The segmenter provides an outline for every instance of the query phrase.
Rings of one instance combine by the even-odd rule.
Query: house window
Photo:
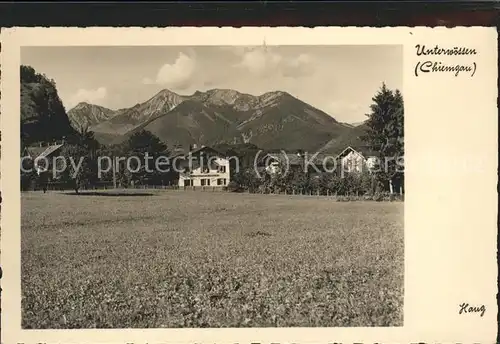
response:
[[[220,173],[226,173],[226,166],[219,166],[218,171]]]
[[[226,179],[224,178],[221,178],[217,179],[217,185],[222,186],[222,185],[226,185]]]
[[[209,168],[207,167],[203,167],[202,172],[203,173],[209,173]]]
[[[184,186],[193,186],[193,181],[189,179],[184,179]]]
[[[201,179],[201,186],[210,186],[210,179]]]

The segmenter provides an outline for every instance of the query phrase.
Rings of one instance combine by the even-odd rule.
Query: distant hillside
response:
[[[172,144],[179,144],[185,146],[193,143],[197,143],[209,145],[231,141],[233,137],[239,137],[240,135],[236,127],[235,122],[234,113],[225,107],[216,107],[193,100],[186,100],[170,112],[147,123],[143,128],[157,135],[163,141]]]
[[[20,98],[21,126],[21,137],[24,145],[40,141],[49,141],[58,140],[64,137],[73,135],[75,132],[71,125],[63,105],[58,95],[54,80],[49,80],[46,76],[38,73],[31,67],[26,66],[20,66]]]
[[[346,127],[350,128],[354,128],[354,125],[347,123],[340,123]]]
[[[315,150],[328,141],[343,134],[347,130],[331,116],[316,108],[284,92],[271,92],[260,96],[258,105],[246,113],[247,118],[237,126],[244,140],[266,149],[272,149],[281,148],[290,150],[303,149],[309,151]]]
[[[351,123],[349,124],[353,127],[356,127],[362,125],[366,123],[366,119],[365,121],[355,122],[356,123]]]
[[[115,111],[111,117],[94,125],[90,128],[102,143],[119,143],[138,130],[145,129],[153,133],[170,146],[175,145],[185,146],[193,143],[211,145],[226,143],[235,144],[250,143],[265,149],[294,149],[315,150],[334,138],[344,135],[349,128],[339,123],[329,115],[285,92],[277,91],[255,96],[228,89],[215,89],[204,92],[197,91],[191,96],[180,95],[164,89],[145,102],[126,109]],[[85,107],[90,114],[80,114],[85,118],[91,117],[91,107]]]

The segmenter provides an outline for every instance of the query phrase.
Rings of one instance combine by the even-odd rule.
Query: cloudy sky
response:
[[[180,94],[191,94],[198,90],[203,91],[215,88],[228,88],[255,95],[277,90],[285,91],[326,112],[341,122],[356,122],[364,120],[372,97],[384,81],[391,88],[402,89],[402,46],[266,46],[256,47],[217,47],[213,46],[195,47],[164,46],[126,47],[23,47],[21,53],[21,63],[27,65],[55,80],[60,97],[68,110],[79,102],[84,101],[114,109],[129,107],[147,100],[160,90],[166,88]]]

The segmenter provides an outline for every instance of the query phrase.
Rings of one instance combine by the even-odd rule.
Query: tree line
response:
[[[237,157],[239,162],[238,171],[231,165],[231,181],[227,188],[231,191],[259,192],[266,193],[273,192],[350,195],[360,195],[399,191],[404,183],[404,173],[399,162],[404,158],[404,111],[403,96],[399,90],[390,90],[384,83],[372,99],[372,104],[365,123],[366,129],[365,134],[361,138],[366,147],[377,153],[380,162],[384,161],[385,166],[376,166],[373,173],[365,169],[360,173],[312,173],[308,170],[293,169],[286,173],[267,174],[255,172],[254,158],[259,148],[251,144],[242,144],[236,145],[222,144],[212,147],[228,156]],[[83,188],[92,188],[103,183],[111,184],[115,180],[118,187],[129,187],[133,185],[174,185],[179,175],[173,171],[161,172],[154,168],[155,159],[160,156],[171,156],[172,152],[168,146],[152,133],[142,130],[131,135],[123,143],[109,146],[101,145],[96,139],[93,132],[86,128],[71,131],[64,127],[66,141],[58,155],[64,157],[67,168],[56,177],[57,182],[65,188],[71,187],[77,192]],[[34,70],[24,69],[25,78],[31,86],[24,86],[25,93],[34,88],[37,89],[36,107],[31,100],[22,106],[27,109],[24,117],[27,128],[31,128],[28,119],[35,117],[36,108],[46,112],[57,111],[60,117],[61,106],[43,106],[43,97],[39,94],[48,94],[51,101],[59,104],[57,93],[52,92],[56,84],[52,81],[40,82],[52,91],[46,93],[33,86],[34,81],[39,83],[44,77],[37,74],[33,76]],[[134,172],[124,166],[124,162],[118,165],[114,176],[111,168],[99,175],[98,166],[98,157],[137,156],[142,163],[147,153],[151,159],[147,160],[150,165],[130,166]],[[38,174],[33,170],[29,172],[21,172],[21,185],[23,189],[31,189],[35,183],[43,189],[54,178],[51,170]],[[22,150],[30,144],[36,136],[33,131],[27,130],[30,135],[22,134]],[[71,163],[70,158],[74,161],[83,161],[77,170]],[[30,160],[23,163],[24,170],[30,170]]]
[[[124,143],[113,145],[101,145],[96,139],[93,132],[83,127],[65,142],[57,156],[64,159],[57,161],[60,165],[46,167],[39,173],[35,170],[32,159],[23,160],[23,168],[21,174],[21,185],[24,190],[34,187],[45,188],[49,182],[55,182],[62,188],[72,188],[77,192],[81,189],[93,188],[101,184],[109,184],[115,182],[118,187],[126,187],[143,184],[152,185],[171,185],[176,177],[174,172],[162,172],[155,169],[155,159],[161,156],[169,156],[170,152],[166,144],[157,137],[148,131],[142,130],[132,134]],[[112,161],[119,157],[132,157],[137,157],[126,166],[126,161],[117,161],[113,170]],[[54,174],[54,169],[62,172]],[[146,153],[151,159],[145,159]],[[106,156],[110,159],[101,159]],[[63,164],[67,168],[62,168]]]

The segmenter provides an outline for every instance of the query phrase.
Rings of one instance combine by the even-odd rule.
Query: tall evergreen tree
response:
[[[363,139],[372,150],[378,153],[379,163],[376,170],[376,177],[379,182],[389,186],[401,185],[404,175],[403,169],[401,165],[404,158],[404,107],[403,96],[399,90],[391,91],[384,83],[376,95],[372,98],[373,103],[370,107],[371,111],[366,122],[368,128],[366,135]]]

